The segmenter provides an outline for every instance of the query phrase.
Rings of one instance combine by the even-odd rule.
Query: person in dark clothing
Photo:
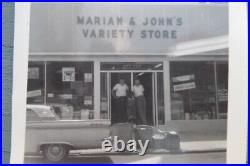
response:
[[[128,98],[127,106],[127,110],[128,122],[132,123],[136,123],[136,107],[135,98],[131,92]]]
[[[114,120],[119,123],[126,122],[127,122],[127,97],[129,89],[124,79],[120,79],[118,83],[113,87],[112,92],[112,96],[114,97],[115,101],[115,115],[117,115],[113,118],[117,118]]]

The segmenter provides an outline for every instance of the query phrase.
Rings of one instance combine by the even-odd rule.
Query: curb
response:
[[[151,151],[146,152],[146,154],[154,155],[155,154],[174,154],[178,155],[179,154],[196,153],[207,153],[222,152],[226,152],[226,148],[218,148],[216,149],[209,149],[193,150],[184,150],[182,149],[175,151],[166,150],[162,149]],[[69,154],[72,155],[88,156],[92,156],[109,155],[138,155],[138,153],[134,152],[104,152],[90,153],[78,152],[80,153]]]
[[[221,152],[226,152],[226,148],[219,148],[217,149],[211,149],[197,150],[183,150],[180,152],[184,154],[187,153],[206,153]]]
[[[149,149],[145,154],[155,155],[160,154],[168,154],[172,155],[197,153],[209,153],[222,152],[226,152],[226,148],[213,148],[209,149],[187,149],[183,149],[172,151],[164,149],[159,149],[153,150]],[[137,152],[104,152],[100,149],[91,149],[89,150],[74,150],[69,153],[69,156],[100,156],[117,155],[137,155],[139,156]],[[25,157],[38,157],[42,155],[40,155],[25,155]],[[86,152],[81,152],[84,151]]]

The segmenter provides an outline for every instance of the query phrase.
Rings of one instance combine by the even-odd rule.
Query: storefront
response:
[[[123,78],[130,89],[134,84],[134,79],[140,79],[145,90],[147,122],[151,125],[164,125],[171,121],[178,120],[218,120],[227,118],[228,65],[228,6],[224,4],[212,6],[202,4],[190,5],[168,4],[164,5],[112,4],[104,5],[105,13],[99,4],[80,4],[56,4],[32,5],[30,52],[27,102],[34,104],[44,104],[56,106],[66,112],[61,118],[74,120],[105,119],[112,122],[112,112],[115,111],[111,91],[114,85],[118,82],[119,78]],[[126,12],[136,9],[140,10],[137,12]],[[146,12],[150,10],[156,12]]]

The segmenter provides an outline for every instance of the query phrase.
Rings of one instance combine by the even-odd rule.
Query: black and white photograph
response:
[[[24,163],[70,163],[74,164],[95,163],[129,163],[133,164],[148,163],[204,163],[227,163],[227,139],[229,79],[229,4],[224,2],[216,3],[185,2],[177,3],[75,3],[31,3],[30,5],[29,32],[29,41],[27,69],[26,110],[24,158]]]

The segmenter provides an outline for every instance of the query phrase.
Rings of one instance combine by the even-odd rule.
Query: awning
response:
[[[194,40],[185,42],[179,43],[175,46],[169,49],[169,51],[167,54],[167,55],[172,56],[180,56],[199,55],[197,56],[206,55],[228,55],[228,48],[229,46],[228,35],[224,35],[226,36],[221,36],[203,39],[198,40]]]

